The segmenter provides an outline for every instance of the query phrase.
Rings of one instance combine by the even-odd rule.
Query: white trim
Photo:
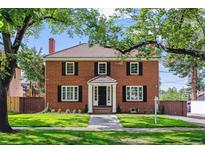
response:
[[[62,86],[61,87],[61,101],[67,101],[72,102],[73,101],[74,102],[79,101],[79,86],[64,86],[66,85]],[[73,96],[73,98],[71,99],[67,99],[67,89],[69,87],[73,87],[73,92],[72,90]],[[65,95],[66,98],[64,100],[63,97],[63,88],[66,88]],[[77,87],[77,99],[75,99],[75,88]]]
[[[106,96],[107,94],[106,106],[111,106],[112,104],[111,91],[111,89],[112,91],[111,86],[106,86]],[[108,101],[108,97],[109,95],[109,99]],[[109,88],[109,93],[108,91]]]
[[[143,99],[144,90],[143,86],[130,86],[126,86],[126,101],[143,101],[144,97]],[[127,99],[127,95],[128,89],[127,91],[128,87],[131,89],[133,87],[137,87],[138,89],[138,93],[137,96],[138,94],[138,99]],[[139,97],[139,88],[142,88],[142,97],[140,100]],[[130,95],[130,97],[131,97],[131,96]]]
[[[98,106],[98,86],[93,86],[93,95],[92,93],[93,97],[93,106]],[[97,96],[97,100],[95,100],[95,94]],[[96,94],[95,92],[95,88],[97,88]]]
[[[107,75],[107,62],[98,62],[98,75]],[[105,73],[100,73],[100,64],[105,64]]]
[[[103,83],[101,82],[97,83],[99,82],[91,83],[88,81],[87,84],[90,85],[98,86],[102,86],[115,85],[119,83],[115,82],[111,82],[107,83],[105,82]]]
[[[92,94],[93,96],[92,92],[92,88],[93,86],[92,85],[88,85],[88,113],[92,113],[93,112],[92,105],[93,107],[93,103]]]
[[[68,75],[74,75],[75,73],[75,62],[66,62],[65,65],[66,65],[65,68],[65,74]],[[67,70],[67,64],[70,64],[68,63],[73,64],[73,73],[68,73]]]
[[[98,60],[106,61],[110,60],[113,61],[117,61],[121,62],[121,60],[119,58],[115,57],[46,57],[45,56],[44,61],[67,61],[65,60],[74,61],[100,61]],[[160,57],[155,57],[157,58],[151,58],[149,61],[160,61]],[[125,61],[136,61],[136,58],[127,58],[125,59],[123,60]],[[141,58],[142,61],[148,61],[146,58]]]
[[[113,92],[112,105],[112,112],[115,113],[116,113],[116,105],[117,107],[116,100],[116,85],[111,85],[113,86],[112,90],[113,88]]]
[[[130,75],[139,75],[139,62],[130,62]],[[137,64],[138,65],[137,69],[137,73],[132,73],[132,69],[131,65],[133,64]]]

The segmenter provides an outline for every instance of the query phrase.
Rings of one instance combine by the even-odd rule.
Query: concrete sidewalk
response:
[[[13,129],[18,130],[61,130],[68,131],[66,130],[81,131],[119,131],[136,132],[149,132],[164,131],[181,130],[204,130],[205,132],[205,128],[195,128],[179,127],[172,127],[156,128],[108,128],[110,129],[106,128],[96,128],[92,127],[94,128],[88,127],[12,127]]]

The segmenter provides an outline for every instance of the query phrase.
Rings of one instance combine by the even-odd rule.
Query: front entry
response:
[[[106,86],[99,86],[98,89],[98,105],[101,106],[106,106],[106,99],[107,101],[106,94]]]

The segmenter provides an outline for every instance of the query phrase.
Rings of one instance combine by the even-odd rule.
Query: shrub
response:
[[[88,113],[88,105],[86,104],[84,109],[84,113]]]

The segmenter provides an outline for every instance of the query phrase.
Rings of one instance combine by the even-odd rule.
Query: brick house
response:
[[[56,52],[55,49],[55,40],[51,37],[49,40],[49,54],[45,56],[46,74],[46,101],[51,109],[66,111],[68,108],[70,111],[75,110],[79,110],[84,111],[86,107],[89,113],[116,113],[118,109],[122,112],[151,113],[153,113],[154,109],[154,97],[158,95],[159,70],[158,63],[158,59],[154,58],[148,61],[144,59],[137,61],[134,57],[137,53],[136,51],[132,51],[129,58],[122,62],[119,58],[119,52],[113,49],[100,47],[98,44],[91,47],[86,43],[82,44]]]
[[[9,96],[17,96],[22,97],[23,95],[23,89],[21,79],[21,70],[18,66],[15,70],[14,75],[10,83],[9,88],[7,94]]]

